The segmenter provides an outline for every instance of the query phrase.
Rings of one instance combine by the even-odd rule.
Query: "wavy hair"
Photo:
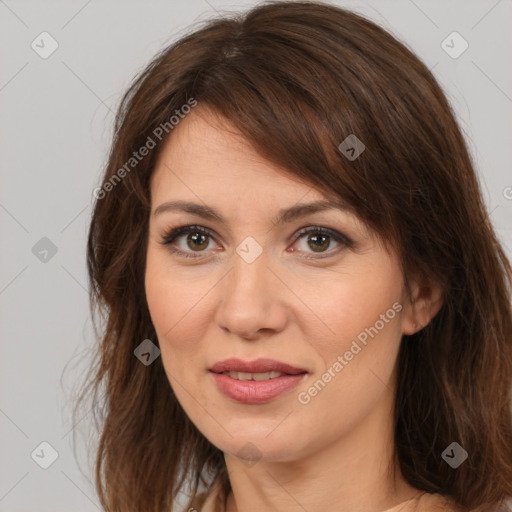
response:
[[[95,459],[95,484],[102,505],[107,512],[167,512],[176,510],[176,496],[190,484],[190,506],[200,486],[220,482],[227,493],[230,487],[223,454],[198,431],[181,408],[169,383],[160,358],[147,367],[134,356],[134,350],[145,338],[158,342],[149,314],[144,286],[150,203],[149,183],[159,152],[172,133],[172,116],[194,101],[229,120],[262,156],[327,194],[341,199],[397,253],[408,288],[411,276],[422,275],[442,285],[444,306],[425,328],[401,339],[394,418],[396,459],[406,481],[417,489],[449,496],[464,510],[497,510],[512,493],[512,424],[511,411],[512,355],[511,266],[492,227],[466,142],[447,99],[430,71],[407,46],[377,24],[354,12],[319,2],[283,2],[262,3],[241,14],[229,14],[207,21],[162,50],[133,80],[122,98],[116,116],[112,142],[90,223],[87,251],[91,313],[103,319],[95,356],[76,402],[77,412],[85,400],[92,405],[100,434]],[[457,442],[470,454],[467,460],[454,470],[441,457],[452,442]],[[338,147],[351,133],[364,142],[366,149],[356,160],[348,160]],[[134,153],[151,139],[156,147],[134,163]]]

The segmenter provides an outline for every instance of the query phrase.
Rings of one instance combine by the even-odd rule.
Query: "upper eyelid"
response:
[[[189,231],[196,229],[199,231],[206,231],[208,235],[212,236],[214,239],[217,235],[216,230],[197,224],[188,224],[186,225],[182,225],[164,232],[162,236],[164,239],[169,237],[172,235],[176,237],[185,234]],[[331,232],[340,236],[348,239],[348,237],[341,232],[334,228],[331,228],[317,224],[309,224],[295,230],[292,236],[300,234],[306,230],[313,230],[317,229],[319,231],[323,230]]]

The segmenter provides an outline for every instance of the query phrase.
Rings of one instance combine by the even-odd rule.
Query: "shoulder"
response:
[[[418,510],[424,511],[441,512],[460,512],[460,507],[455,501],[448,497],[440,494],[436,494],[424,493],[419,501],[419,505]]]
[[[201,511],[202,508],[207,496],[207,492],[203,492],[195,495],[191,503],[189,508],[184,508],[182,512],[192,512],[196,511],[197,512]]]
[[[465,512],[469,510],[460,505],[454,500],[447,496],[439,494],[432,494],[426,493],[422,496],[423,500],[418,508],[418,512]],[[476,508],[472,508],[471,511],[476,512],[480,512],[484,511],[489,512],[512,512],[510,505],[511,501],[509,501],[501,506],[497,505],[487,509],[486,506],[482,505]]]
[[[461,508],[454,500],[444,495],[438,494],[424,493],[414,504],[411,499],[408,503],[402,503],[384,512],[460,512]],[[190,507],[186,512],[224,512],[224,499],[222,490],[218,485],[214,485],[207,491],[197,494]],[[506,508],[500,508],[498,512],[512,512],[512,499],[503,506]]]
[[[458,506],[452,499],[440,494],[433,494],[425,492],[419,496],[401,503],[384,512],[460,512],[460,508]]]
[[[209,490],[200,493],[195,496],[190,508],[184,512],[224,512],[223,496],[221,492],[221,488],[217,485],[213,485]]]
[[[439,494],[431,494],[427,493],[422,496],[422,500],[418,508],[418,512],[461,512],[467,510],[452,499],[446,496]],[[512,512],[512,499],[504,501],[506,502],[501,505],[496,505],[491,508],[483,508],[484,505],[471,510],[473,511],[502,512]]]

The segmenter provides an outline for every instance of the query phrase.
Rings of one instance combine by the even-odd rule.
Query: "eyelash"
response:
[[[196,256],[171,246],[171,243],[182,235],[193,233],[198,233],[209,237],[215,240],[211,231],[201,226],[195,225],[187,225],[172,230],[159,242],[161,245],[168,246],[169,250],[174,253],[187,258],[202,258],[201,253],[206,251],[199,251]],[[310,226],[312,227],[301,228],[293,242],[294,244],[302,237],[311,233],[325,235],[330,237],[347,248],[353,247],[353,243],[348,237],[334,230],[317,226]],[[330,252],[317,254],[328,254],[325,256],[306,256],[305,259],[313,259],[317,260],[332,256]],[[334,251],[337,253],[340,251]]]

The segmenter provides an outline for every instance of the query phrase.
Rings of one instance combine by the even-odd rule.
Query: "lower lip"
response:
[[[228,375],[211,372],[220,391],[233,400],[246,404],[260,404],[268,402],[285,392],[297,386],[304,378],[308,374],[290,375],[285,375],[264,381],[245,381],[233,379]]]

